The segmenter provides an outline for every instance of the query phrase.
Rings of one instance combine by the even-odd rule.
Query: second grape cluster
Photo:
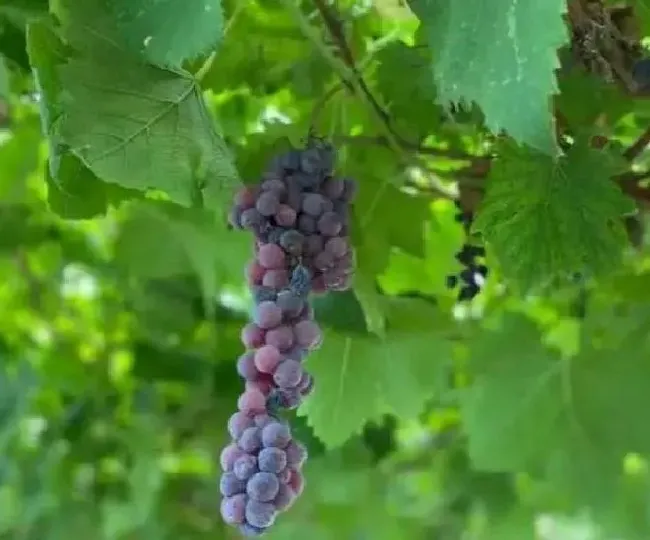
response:
[[[354,266],[354,256],[348,237],[349,204],[355,193],[355,182],[333,176],[334,152],[331,146],[313,138],[304,150],[292,150],[274,159],[256,186],[246,187],[237,194],[231,217],[232,227],[254,232],[255,259],[247,266],[246,277],[256,303],[252,319],[242,330],[242,341],[246,349],[237,362],[238,373],[245,380],[245,390],[238,400],[238,411],[229,419],[228,428],[232,441],[221,453],[222,516],[227,523],[237,526],[247,536],[262,535],[274,522],[278,513],[290,507],[303,488],[304,483],[301,468],[307,456],[305,447],[293,439],[288,422],[278,416],[281,411],[295,409],[314,390],[314,379],[304,368],[304,361],[309,352],[320,345],[322,335],[309,302],[309,294],[349,288]]]

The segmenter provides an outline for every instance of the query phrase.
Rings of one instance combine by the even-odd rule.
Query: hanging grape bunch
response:
[[[448,276],[447,283],[449,288],[453,288],[457,286],[460,279],[461,285],[457,298],[459,302],[468,301],[473,299],[477,295],[484,284],[488,274],[488,267],[478,260],[485,257],[485,249],[481,246],[470,243],[470,232],[473,216],[470,212],[465,212],[458,201],[454,201],[458,211],[456,215],[456,221],[462,223],[466,237],[466,239],[460,251],[454,256],[458,262],[465,267],[458,276],[454,275]]]
[[[233,441],[221,452],[221,515],[227,523],[238,526],[244,536],[260,536],[273,524],[278,514],[290,507],[303,490],[304,481],[301,469],[307,457],[306,447],[292,438],[289,422],[279,416],[282,411],[294,409],[314,390],[314,381],[303,365],[309,352],[320,346],[322,335],[309,302],[310,294],[349,289],[354,267],[354,256],[348,237],[349,205],[355,194],[356,184],[351,180],[333,176],[334,152],[332,146],[312,137],[304,150],[293,149],[274,159],[262,176],[259,185],[246,187],[238,193],[231,215],[231,226],[254,233],[254,258],[245,272],[255,301],[253,320],[244,327],[241,337],[246,350],[237,361],[237,370],[245,382],[245,390],[238,400],[238,411],[231,416],[227,428]]]

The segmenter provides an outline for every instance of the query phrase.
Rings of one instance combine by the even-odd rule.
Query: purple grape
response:
[[[240,217],[239,222],[242,227],[246,229],[253,229],[262,225],[265,221],[264,217],[254,208],[250,208],[242,212]]]
[[[250,427],[245,430],[244,431],[238,441],[238,444],[241,449],[248,453],[253,453],[260,449],[262,445],[262,430],[255,426],[254,427]]]
[[[280,238],[279,243],[284,250],[288,253],[292,255],[296,256],[301,254],[303,250],[304,240],[305,238],[303,234],[296,230],[291,229],[284,232]]]
[[[255,365],[254,359],[255,353],[252,351],[247,351],[240,356],[237,361],[237,371],[240,377],[247,380],[256,380],[259,376],[259,372]]]
[[[302,191],[298,185],[292,185],[293,180],[290,177],[289,182],[290,182],[289,189],[287,195],[287,204],[297,213],[300,211],[302,202]]]
[[[238,494],[243,493],[247,490],[247,484],[243,481],[237,478],[233,472],[225,472],[221,475],[220,482],[220,490],[221,494],[225,497],[230,497]]]
[[[282,321],[282,310],[276,303],[267,301],[259,304],[255,307],[254,314],[254,321],[257,326],[263,329],[269,329],[278,326]]]
[[[276,302],[284,314],[288,315],[290,317],[296,317],[302,310],[304,305],[304,301],[290,290],[285,290],[278,293]]]
[[[275,420],[273,417],[265,413],[266,414],[262,414],[255,416],[254,421],[256,426],[260,428],[264,428],[267,425],[274,422]]]
[[[338,235],[341,231],[342,227],[342,221],[336,212],[330,211],[324,213],[319,219],[317,223],[317,227],[319,232],[324,235],[329,236],[334,236]]]
[[[295,388],[299,383],[301,379],[303,371],[301,363],[291,360],[283,360],[277,367],[273,375],[273,380],[279,387],[284,389],[289,388]]]
[[[271,503],[250,498],[246,505],[245,512],[245,518],[247,523],[255,527],[262,528],[268,528],[273,524],[277,515],[276,507]]]
[[[264,447],[272,447],[284,449],[292,440],[291,433],[288,426],[279,422],[274,422],[264,427],[262,431],[262,442]]]
[[[231,443],[224,448],[221,452],[220,457],[220,465],[223,472],[232,472],[233,467],[236,460],[244,454],[243,450],[240,449],[235,443]]]
[[[266,344],[274,347],[283,352],[288,350],[293,346],[294,338],[293,330],[290,326],[282,325],[274,329],[270,330],[266,333]],[[268,373],[274,372],[272,371]]]
[[[349,246],[348,242],[345,238],[336,236],[328,239],[324,246],[324,250],[329,253],[336,258],[341,258],[348,252]]]
[[[277,510],[280,512],[284,511],[291,507],[294,502],[296,498],[295,494],[289,486],[285,484],[281,484],[278,493],[273,501],[273,503]]]
[[[264,342],[265,337],[265,333],[263,329],[253,323],[249,323],[242,329],[241,336],[241,340],[244,346],[249,349],[253,349],[261,346]]]
[[[240,534],[245,537],[255,537],[263,535],[266,531],[266,528],[262,528],[256,527],[250,524],[245,522],[238,527]]]
[[[327,251],[321,251],[314,259],[313,263],[315,268],[320,271],[324,271],[330,268],[334,265],[335,259],[333,255]]]
[[[238,411],[230,416],[227,426],[228,426],[228,431],[231,437],[235,440],[239,439],[242,435],[245,430],[253,426],[254,422],[250,416],[244,412]]]
[[[306,214],[301,214],[298,218],[297,223],[298,229],[304,234],[312,234],[316,232],[317,227],[315,218]]]
[[[260,451],[258,456],[259,470],[265,472],[277,474],[285,468],[287,464],[287,456],[283,450],[273,447],[265,448]]]
[[[345,185],[343,180],[334,177],[330,177],[325,180],[322,190],[324,195],[328,198],[332,200],[339,199],[343,194],[345,189]]]
[[[260,392],[256,390],[246,390],[238,399],[238,410],[249,413],[263,412],[265,405],[265,396]]]
[[[264,181],[261,185],[261,189],[266,192],[274,192],[277,197],[280,198],[286,193],[287,189],[286,185],[278,178],[270,178]]]
[[[271,191],[267,191],[260,194],[257,200],[255,208],[262,216],[269,217],[273,216],[279,209],[280,204],[280,200],[277,194]]]
[[[310,320],[302,320],[294,326],[294,330],[295,340],[297,344],[306,348],[311,349],[315,348],[319,343],[322,337],[319,326],[314,322]]]
[[[324,240],[322,236],[315,234],[307,237],[305,241],[305,246],[304,250],[307,255],[315,256],[319,254],[324,248]]]
[[[278,225],[284,227],[292,227],[296,222],[297,217],[297,213],[291,206],[287,205],[280,205],[278,212],[275,215],[275,220]]]
[[[268,398],[268,406],[274,409],[283,409],[292,410],[298,407],[302,401],[302,395],[296,388],[274,388]]]
[[[285,358],[293,360],[299,362],[301,362],[307,357],[308,353],[307,349],[300,346],[294,346],[284,353]]]
[[[246,491],[249,497],[253,500],[263,502],[267,502],[273,500],[278,493],[279,485],[279,481],[276,475],[268,472],[257,472],[250,478],[246,484]],[[232,473],[224,473],[228,475]]]
[[[241,524],[244,523],[245,517],[245,511],[248,499],[246,495],[242,493],[230,497],[226,497],[222,500],[220,508],[221,516],[225,522],[231,525]]]
[[[329,202],[327,198],[318,193],[308,193],[303,197],[301,208],[304,213],[315,218],[320,217],[325,212]]]
[[[236,460],[233,466],[233,472],[238,479],[245,481],[258,471],[258,459],[253,455],[249,454],[245,454]]]
[[[287,447],[285,451],[288,466],[295,469],[301,468],[307,459],[308,455],[306,447],[302,444],[296,441],[291,441]]]

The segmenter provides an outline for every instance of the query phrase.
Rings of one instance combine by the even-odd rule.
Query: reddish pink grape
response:
[[[290,326],[282,325],[266,332],[265,343],[274,347],[283,352],[288,350],[293,346],[294,340],[293,330]]]
[[[301,363],[291,360],[283,360],[277,367],[273,375],[275,383],[281,388],[295,388],[299,383],[301,379],[303,371]]]
[[[275,303],[270,301],[266,301],[256,305],[254,312],[254,320],[257,325],[258,326],[263,329],[269,329],[280,325],[282,321],[282,309]]]
[[[292,489],[288,485],[281,483],[279,488],[278,493],[273,501],[273,503],[277,510],[280,512],[284,511],[291,507],[294,502],[295,502],[296,496]]]
[[[298,345],[310,349],[315,348],[319,343],[321,339],[321,331],[318,325],[314,322],[310,320],[302,320],[294,326],[294,330],[295,340]]]
[[[283,269],[275,269],[273,270],[268,270],[265,274],[262,281],[262,285],[278,290],[285,287],[289,284],[289,278],[287,270]],[[280,249],[279,246],[275,246]]]
[[[254,361],[256,367],[260,372],[265,373],[272,374],[275,370],[282,359],[282,356],[278,348],[272,345],[268,344],[261,347],[255,352]]]
[[[288,484],[297,496],[300,496],[304,488],[305,483],[304,478],[302,474],[299,470],[293,469],[291,471],[291,477]]]
[[[275,474],[267,472],[257,472],[248,481],[246,485],[246,492],[252,500],[263,502],[272,501],[278,493],[279,487],[279,480]],[[294,479],[292,478],[290,482]]]
[[[291,441],[285,450],[286,455],[287,459],[287,463],[290,468],[296,469],[300,469],[303,465],[307,459],[308,455],[307,449],[304,445],[299,442],[295,441]]]
[[[231,437],[236,440],[240,438],[243,432],[248,428],[253,426],[254,424],[252,417],[244,412],[240,411],[231,415],[228,421],[228,431]]]
[[[257,260],[261,268],[266,269],[279,269],[284,268],[286,261],[286,257],[284,252],[281,247],[276,244],[269,243],[261,245],[257,254]],[[263,279],[265,272],[264,269],[261,274],[260,281]]]
[[[277,515],[277,511],[273,503],[257,500],[249,496],[250,498],[247,503],[245,509],[245,516],[246,522],[254,527],[265,529],[271,526],[274,522]],[[268,502],[273,499],[267,499]],[[273,498],[277,495],[277,491]]]
[[[283,227],[292,227],[296,223],[297,217],[297,213],[292,207],[288,205],[282,204],[275,215],[275,220],[277,225]]]
[[[261,285],[264,276],[266,272],[266,270],[256,259],[247,264],[246,271],[246,275],[247,281],[249,285]]]
[[[253,207],[255,205],[256,197],[256,193],[257,189],[249,186],[246,186],[238,191],[235,196],[235,204],[242,207],[247,208]]]
[[[305,244],[305,253],[312,256],[316,256],[323,250],[324,246],[324,241],[323,237],[317,234],[313,234],[306,237]]]
[[[245,517],[245,511],[248,498],[245,494],[241,493],[230,497],[226,497],[222,500],[220,508],[221,515],[223,519],[227,524],[234,525],[244,523]]]
[[[240,448],[249,454],[256,452],[260,449],[262,445],[261,434],[261,429],[255,426],[246,429],[240,438],[237,443]]]
[[[329,236],[334,236],[338,235],[341,231],[342,227],[342,223],[340,218],[335,212],[331,211],[323,214],[319,219],[317,223],[317,227],[319,232],[324,235]]]
[[[247,390],[238,398],[238,407],[240,411],[255,413],[265,411],[266,398],[260,391],[254,390]]]
[[[244,379],[249,380],[256,380],[259,376],[259,372],[255,365],[254,359],[255,353],[252,351],[247,351],[240,356],[237,361],[237,371],[240,376]]]
[[[265,426],[262,431],[262,442],[264,447],[274,447],[284,449],[292,439],[290,430],[286,424],[278,422],[274,422]]]
[[[324,249],[334,257],[339,258],[343,257],[347,253],[349,246],[347,239],[343,237],[335,236],[336,237],[329,238],[325,244]]]
[[[241,340],[244,346],[249,349],[254,349],[259,347],[263,345],[265,340],[265,331],[255,324],[253,323],[248,323],[243,327],[241,334]]]
[[[232,471],[235,461],[245,453],[234,443],[231,443],[224,448],[221,452],[220,457],[220,464],[222,471],[227,472]]]
[[[255,208],[262,216],[269,217],[274,215],[278,210],[280,205],[280,201],[278,195],[274,192],[269,191],[265,191],[260,194],[257,200]]]
[[[259,379],[254,381],[246,381],[245,386],[245,391],[251,390],[255,390],[261,393],[267,398],[273,389],[275,385],[272,379],[268,380],[264,379]]]

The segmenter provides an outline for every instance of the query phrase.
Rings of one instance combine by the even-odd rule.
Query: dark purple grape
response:
[[[233,472],[225,472],[221,475],[220,482],[220,492],[225,497],[230,497],[238,494],[243,493],[247,490],[247,483],[237,478]]]
[[[250,478],[246,484],[246,491],[249,497],[253,500],[263,502],[267,502],[273,500],[278,493],[279,485],[279,481],[276,475],[268,472],[257,472]]]
[[[248,453],[253,453],[260,449],[262,445],[262,430],[255,426],[245,429],[238,441],[238,444],[241,449]]]
[[[270,178],[261,183],[261,190],[268,192],[274,192],[276,196],[280,199],[286,193],[287,189],[286,185],[280,179],[276,178]]]
[[[284,357],[298,362],[302,362],[308,355],[308,350],[298,345],[294,345],[293,347],[284,353]]]
[[[317,148],[309,148],[301,152],[300,162],[302,171],[310,175],[313,175],[321,173],[323,166],[322,158],[321,154]]]
[[[301,379],[303,371],[302,364],[293,360],[283,360],[277,367],[273,375],[274,382],[282,389],[291,388],[295,388],[299,383]]]
[[[342,237],[336,236],[328,239],[324,246],[324,250],[326,251],[336,258],[343,257],[347,253],[349,249],[349,245],[347,239]]]
[[[307,193],[303,198],[301,208],[302,212],[307,215],[317,218],[321,216],[325,212],[327,207],[332,204],[326,197],[319,193]]]
[[[247,501],[247,496],[242,493],[230,497],[226,497],[222,500],[220,508],[221,516],[225,522],[231,525],[241,524],[244,523],[245,517],[245,512]]]
[[[262,528],[268,528],[273,524],[277,515],[277,511],[274,505],[269,502],[265,502],[251,498],[246,504],[245,513],[245,518],[247,523],[255,527]]]
[[[292,439],[290,430],[288,426],[279,422],[274,422],[264,427],[262,431],[262,442],[264,447],[272,447],[284,449]]]
[[[260,194],[257,200],[255,208],[262,216],[269,217],[273,216],[279,209],[280,204],[280,200],[277,194],[271,191],[267,191]]]
[[[296,213],[300,212],[302,203],[302,191],[300,187],[294,182],[293,183],[293,178],[289,178],[289,189],[287,195],[287,203]]]
[[[298,218],[297,222],[297,226],[301,233],[306,234],[311,234],[315,233],[317,228],[316,219],[309,215],[305,214],[301,214]]]
[[[275,420],[273,417],[268,414],[264,413],[256,416],[255,415],[254,422],[257,427],[263,428],[267,425],[274,422]]]
[[[324,241],[323,237],[317,234],[307,236],[305,243],[305,253],[309,255],[314,256],[318,255],[324,248]]]
[[[335,236],[339,234],[342,227],[342,223],[340,218],[335,212],[331,211],[329,212],[325,212],[319,219],[317,223],[317,227],[319,232],[324,235],[329,236]]]
[[[285,290],[278,293],[276,304],[281,308],[282,312],[290,317],[297,316],[302,310],[304,305],[304,301],[290,290]]]
[[[304,239],[304,235],[296,230],[291,229],[284,232],[280,238],[280,244],[283,249],[290,254],[296,256],[301,254],[303,250]]]
[[[324,195],[328,198],[332,200],[339,199],[343,194],[345,189],[345,185],[344,180],[333,177],[329,177],[331,178],[327,178],[323,184],[322,190]]]
[[[274,227],[268,231],[266,237],[266,241],[270,244],[280,245],[280,240],[284,233],[290,230],[283,227]]]
[[[294,186],[300,187],[303,190],[312,190],[316,189],[320,184],[323,178],[319,175],[310,174],[303,172],[296,172],[291,176],[290,180]]]
[[[277,474],[285,468],[287,464],[287,457],[284,451],[278,448],[270,447],[269,448],[265,448],[260,451],[258,456],[259,470],[263,472],[267,472]]]
[[[274,388],[270,395],[267,402],[269,407],[272,407],[273,410],[280,409],[292,410],[298,407],[302,401],[302,395],[296,388]]]
[[[327,251],[322,251],[313,259],[313,264],[316,269],[320,271],[325,271],[332,267],[335,262],[335,258],[332,254]]]

